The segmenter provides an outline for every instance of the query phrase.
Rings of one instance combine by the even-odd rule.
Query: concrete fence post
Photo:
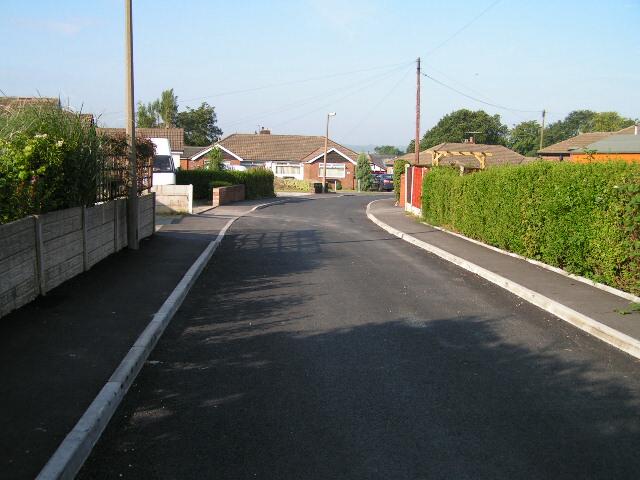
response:
[[[36,255],[37,269],[36,269],[38,281],[39,293],[44,296],[46,293],[45,274],[44,257],[43,250],[42,227],[41,218],[39,215],[35,215],[35,235]]]
[[[83,247],[83,271],[87,271],[89,269],[88,252],[88,247],[87,245],[88,241],[87,212],[87,207],[83,205],[81,215],[82,241]]]

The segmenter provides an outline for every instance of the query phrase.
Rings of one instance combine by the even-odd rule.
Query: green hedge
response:
[[[433,169],[423,180],[422,212],[425,221],[435,225],[441,225],[487,243],[633,293],[640,293],[640,165],[620,162],[583,164],[536,162],[529,165],[496,168],[470,175],[460,176],[457,170],[445,167]]]
[[[179,170],[176,175],[176,183],[182,185],[193,184],[193,194],[195,199],[212,199],[212,191],[210,185],[214,182],[228,182],[232,184],[245,184],[246,199],[253,199],[271,197],[275,197],[274,188],[274,175],[270,170],[259,168],[243,171],[221,170],[208,170],[204,169],[192,170]]]
[[[403,175],[405,171],[405,165],[409,163],[407,160],[401,159],[396,159],[394,163],[393,178],[394,186],[394,190],[396,201],[399,201],[400,197],[401,179],[401,175]]]

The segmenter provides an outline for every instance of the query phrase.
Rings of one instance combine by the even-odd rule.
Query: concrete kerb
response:
[[[414,245],[473,273],[491,282],[584,331],[601,340],[627,353],[636,358],[640,358],[640,341],[614,329],[596,320],[506,278],[468,261],[394,228],[380,220],[371,213],[370,207],[375,201],[367,204],[366,215],[371,221],[388,232]]]
[[[253,211],[273,205],[284,203],[286,199],[257,205],[248,211],[229,219],[217,236],[205,249],[186,273],[141,334],[99,393],[38,475],[36,480],[73,479],[88,457],[116,410],[173,316],[226,234],[227,230],[236,220]]]

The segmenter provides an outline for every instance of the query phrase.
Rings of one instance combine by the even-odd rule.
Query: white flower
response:
[[[47,138],[48,135],[46,133],[44,134],[37,134],[36,133],[35,138]]]
[[[64,143],[64,141],[62,140],[58,140],[60,141],[56,142],[57,147],[62,147]]]

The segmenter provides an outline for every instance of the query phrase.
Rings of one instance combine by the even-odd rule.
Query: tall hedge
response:
[[[458,171],[446,167],[434,168],[423,180],[422,209],[424,220],[432,224],[444,226],[487,243],[633,293],[640,293],[640,165],[621,162],[582,164],[538,162],[529,165],[502,167],[460,177]]]
[[[272,171],[260,168],[243,171],[221,170],[208,170],[204,169],[190,170],[179,170],[176,175],[176,183],[183,185],[193,184],[193,198],[200,199],[212,199],[212,182],[217,181],[221,181],[228,182],[232,184],[245,184],[246,199],[266,198],[275,196],[274,187],[274,176]]]
[[[400,197],[401,181],[401,177],[405,172],[405,165],[409,163],[407,160],[401,159],[396,159],[394,163],[393,176],[394,190],[396,201],[399,201]]]

